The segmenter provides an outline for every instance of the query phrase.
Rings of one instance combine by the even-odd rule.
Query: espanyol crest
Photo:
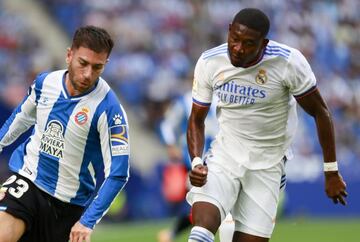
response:
[[[85,107],[81,109],[82,110],[76,113],[74,119],[75,117],[75,122],[79,125],[83,125],[88,121],[88,117],[89,109]]]

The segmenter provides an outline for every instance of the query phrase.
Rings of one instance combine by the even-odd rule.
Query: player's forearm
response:
[[[204,139],[205,141],[204,134],[204,127],[205,129],[204,123],[202,123],[191,121],[191,117],[190,119],[187,131],[187,141],[189,154],[192,160],[195,157],[202,157],[202,153],[204,148]]]
[[[319,141],[322,148],[323,154],[323,158],[325,162],[331,162],[336,161],[336,153],[334,127],[330,112],[326,109],[324,109],[321,113],[315,116],[316,126],[317,126],[317,130]]]
[[[114,199],[121,190],[122,190],[126,183],[128,178],[126,177],[108,177],[104,182],[100,189],[96,197],[82,216],[80,220],[81,224],[89,228],[93,229],[94,227],[101,219],[105,214]]]

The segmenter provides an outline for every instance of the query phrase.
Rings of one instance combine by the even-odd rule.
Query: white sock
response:
[[[191,231],[191,232],[189,236],[188,242],[214,242],[214,234],[205,228],[198,226],[194,226]]]

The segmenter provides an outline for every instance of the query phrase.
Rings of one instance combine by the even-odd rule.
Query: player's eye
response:
[[[103,69],[103,65],[94,65],[93,68],[95,71],[99,71]]]
[[[255,42],[253,41],[246,41],[245,40],[244,45],[250,47],[255,45]]]
[[[234,37],[232,37],[232,41],[235,42],[239,42],[240,40],[238,38]]]
[[[79,64],[83,67],[85,67],[88,63],[88,62],[82,59],[79,59]]]

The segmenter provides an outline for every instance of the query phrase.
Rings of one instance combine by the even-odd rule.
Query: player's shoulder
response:
[[[110,86],[104,79],[100,77],[98,82],[97,85],[97,92],[98,92],[96,96],[103,96],[106,101],[110,103],[115,103],[119,102],[119,100],[115,92]]]
[[[289,46],[272,40],[270,40],[265,49],[264,56],[266,58],[280,58],[285,60],[289,60],[293,50],[294,49]]]
[[[105,104],[105,107],[121,107],[122,110],[122,106],[119,98],[117,94],[104,79],[100,77],[99,80],[97,88],[98,89],[96,94],[95,96],[99,97],[103,97],[102,99],[102,103]]]
[[[227,55],[228,51],[228,45],[227,43],[223,43],[223,44],[217,46],[209,49],[203,52],[200,57],[201,59],[206,60],[210,59],[214,57],[222,56],[223,55]]]
[[[274,58],[278,57],[284,59],[288,61],[296,61],[299,59],[303,58],[303,54],[297,49],[288,45],[272,40],[270,40],[265,49],[264,56],[270,58]]]
[[[45,80],[51,80],[52,83],[56,82],[56,80],[61,81],[64,74],[66,70],[58,70],[54,71],[44,71],[37,74],[34,80],[35,85],[38,86],[42,86],[42,85]]]

